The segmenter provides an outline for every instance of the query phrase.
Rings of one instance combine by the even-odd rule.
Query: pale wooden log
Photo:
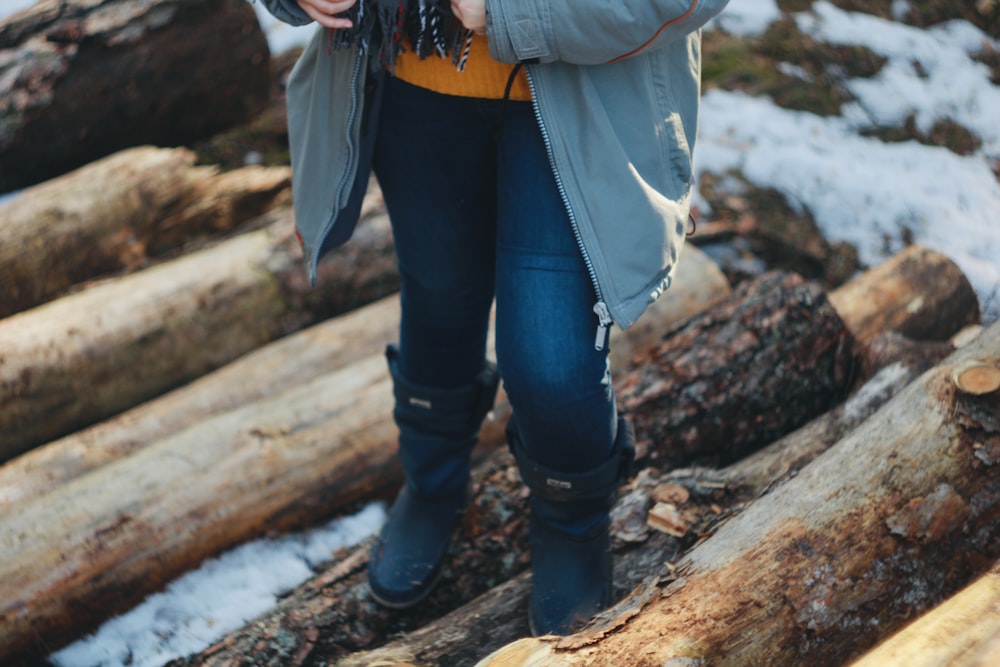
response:
[[[127,146],[150,144],[169,146],[185,145],[247,120],[262,109],[270,92],[268,45],[252,7],[242,0],[108,0],[43,0],[0,21],[0,139],[0,192],[44,181]]]
[[[575,637],[524,639],[481,660],[480,665],[547,665],[612,664],[621,660],[636,665],[692,664],[733,665],[843,664],[900,627],[904,619],[925,611],[979,575],[1000,555],[1000,466],[982,461],[977,451],[986,443],[1000,441],[1000,396],[972,397],[956,391],[950,377],[956,364],[967,358],[1000,361],[1000,324],[995,324],[969,345],[907,387],[874,416],[792,478],[746,508],[693,549],[676,566],[676,576],[640,589]]]
[[[301,265],[301,248],[292,233],[292,212],[286,208],[272,213],[277,220],[266,229],[235,237],[215,246],[82,291],[0,321],[0,455],[0,461],[133,406],[225,364],[268,341],[398,290],[398,277],[386,216],[375,216],[362,222],[352,243],[336,250],[322,261],[317,289],[310,289]]]
[[[34,449],[0,466],[0,511],[37,496],[96,467],[104,465],[202,419],[279,392],[377,352],[396,337],[399,313],[398,296],[394,295],[375,303],[319,324],[265,346],[196,381],[96,425]],[[716,265],[697,249],[691,248],[678,268],[677,284],[643,317],[643,323],[623,332],[615,328],[611,332],[612,367],[615,373],[626,368],[641,351],[655,343],[661,331],[669,329],[724,297],[730,288]]]
[[[854,662],[850,667],[993,667],[1000,664],[1000,575],[1000,564],[996,564],[988,572],[941,604],[914,621]]]
[[[291,171],[286,167],[249,167],[221,174],[214,167],[194,166],[196,156],[190,150],[142,147],[126,150],[28,190],[0,208],[0,319],[42,303],[66,291],[72,285],[104,275],[140,267],[143,263],[196,237],[219,233],[266,212],[280,196],[287,198]]]
[[[276,394],[379,352],[395,337],[399,314],[399,296],[395,294],[266,345],[186,385],[95,425],[33,449],[0,466],[0,515],[98,467],[111,463],[167,436],[212,416]]]
[[[968,280],[958,267],[946,256],[922,246],[913,245],[866,273],[866,280],[851,280],[831,294],[831,303],[859,339],[865,340],[880,332],[895,331],[912,339],[946,340],[963,326],[979,323],[978,299]]]

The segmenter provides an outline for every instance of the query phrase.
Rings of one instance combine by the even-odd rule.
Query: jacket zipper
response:
[[[606,303],[603,297],[593,264],[588,254],[578,227],[578,222],[571,206],[553,156],[550,137],[540,112],[535,85],[530,68],[524,67],[532,96],[532,107],[540,130],[556,185],[570,221],[573,232],[595,291],[597,301],[593,307],[593,311],[598,317],[599,321],[595,336],[594,348],[598,351],[603,350],[608,340],[608,330],[613,321]]]
[[[351,96],[351,107],[346,127],[347,168],[342,175],[334,191],[331,207],[333,212],[323,229],[319,239],[326,238],[339,215],[340,210],[338,204],[345,187],[350,187],[353,183],[350,166],[355,159],[355,148],[353,138],[353,127],[359,108],[358,81],[366,58],[362,55],[358,54],[350,84]],[[312,266],[315,273],[322,242],[313,250]]]

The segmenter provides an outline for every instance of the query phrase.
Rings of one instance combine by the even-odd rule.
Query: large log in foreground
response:
[[[241,235],[210,248],[87,289],[0,321],[0,461],[124,410],[204,374],[269,341],[314,322],[381,297],[399,288],[387,218],[378,215],[361,222],[353,242],[333,252],[322,262],[317,290],[310,289],[301,266],[301,250],[293,235],[291,210],[281,209],[267,228]]]
[[[0,21],[0,142],[0,193],[37,183],[128,146],[147,144],[170,146],[184,145],[247,120],[264,107],[269,91],[269,54],[266,40],[252,8],[242,0],[113,0],[104,2],[45,0]]]
[[[843,664],[901,626],[905,619],[925,611],[989,568],[1000,554],[1000,395],[968,395],[957,389],[951,377],[959,355],[1000,368],[1000,324],[992,325],[974,342],[906,388],[875,415],[792,478],[746,508],[682,558],[673,576],[638,590],[585,631],[568,638],[523,639],[482,660],[483,666],[607,664],[662,665],[666,664],[759,665]]]
[[[506,475],[494,474],[478,487],[473,514],[453,546],[440,588],[417,610],[400,614],[373,604],[366,593],[363,569],[368,547],[363,545],[281,600],[275,608],[228,635],[198,655],[170,665],[211,667],[259,662],[272,664],[335,663],[343,667],[401,664],[465,667],[509,642],[527,634],[527,599],[530,583],[529,574],[520,574],[466,603],[474,589],[465,582],[496,581],[498,572],[529,559],[522,520],[508,520],[502,533],[492,527],[497,514],[522,518],[526,510],[522,495],[506,490],[505,481],[517,473],[511,469]],[[843,405],[750,457],[720,471],[681,469],[662,475],[640,473],[619,500],[613,514],[612,532],[615,538],[615,589],[622,597],[696,540],[705,528],[697,523],[714,523],[719,513],[755,497],[787,475],[795,472],[881,406],[913,378],[945,356],[944,345],[902,354],[897,344],[879,359],[880,370]],[[681,537],[650,530],[645,516],[660,488],[682,488],[701,505],[701,518]],[[391,637],[407,633],[376,649],[344,657],[344,653],[376,644],[375,636]],[[505,558],[499,562],[484,557],[498,541],[503,547]],[[440,611],[447,602],[463,605],[440,617]],[[681,505],[685,518],[693,514],[692,502]],[[520,508],[509,508],[510,498],[522,499]],[[436,619],[412,630],[420,619]]]
[[[190,150],[143,147],[123,151],[66,175],[27,190],[0,208],[0,319],[50,300],[76,283],[134,267],[197,236],[219,233],[266,212],[290,186],[290,170],[286,167],[249,167],[222,174],[214,167],[194,166],[195,156]]]

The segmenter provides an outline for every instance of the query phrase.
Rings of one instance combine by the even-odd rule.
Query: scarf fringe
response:
[[[361,0],[341,15],[352,20],[353,27],[346,29],[329,29],[328,34],[328,51],[358,48],[363,54],[374,56],[377,65],[393,71],[397,57],[406,49],[404,35],[415,53],[422,58],[433,56],[444,58],[449,57],[459,71],[464,70],[474,32],[465,29],[452,13],[449,0]]]

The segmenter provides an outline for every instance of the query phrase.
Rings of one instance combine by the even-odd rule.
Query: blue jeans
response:
[[[400,372],[413,383],[436,387],[467,386],[483,368],[491,303],[496,300],[496,357],[521,439],[532,459],[541,464],[565,472],[584,472],[607,459],[613,447],[617,419],[606,350],[596,351],[593,343],[599,320],[592,310],[596,296],[553,174],[531,103],[443,95],[387,77],[373,164],[391,220],[402,285],[399,355]]]

